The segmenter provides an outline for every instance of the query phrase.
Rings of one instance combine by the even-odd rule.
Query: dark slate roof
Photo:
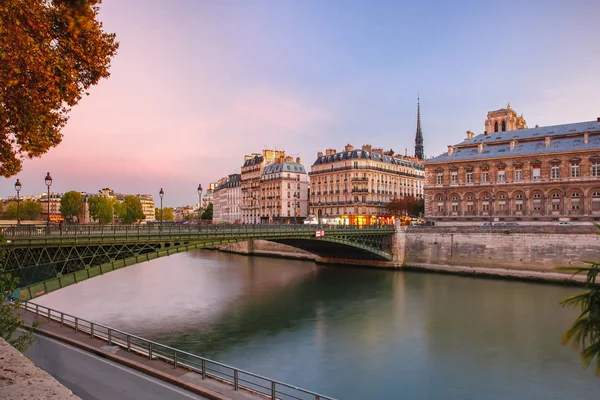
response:
[[[230,174],[225,182],[215,188],[215,191],[218,191],[222,189],[229,188],[237,187],[241,185],[241,174]]]
[[[481,134],[457,144],[452,155],[444,154],[428,160],[426,162],[445,162],[475,159],[493,158],[507,156],[518,156],[565,152],[579,150],[587,150],[600,149],[600,136],[590,136],[588,143],[584,143],[583,132],[600,133],[600,123],[596,121],[590,121],[576,123],[510,131]],[[510,140],[517,140],[514,150],[510,151]],[[551,137],[550,146],[546,147],[545,142],[545,137]],[[477,145],[484,143],[483,151],[479,154]],[[563,137],[567,135],[576,135],[580,136]],[[557,136],[564,136],[559,138],[552,138]]]
[[[365,159],[369,159],[381,162],[424,170],[424,165],[386,155],[382,156],[376,153],[358,149],[355,150],[340,152],[334,154],[326,155],[317,158],[313,165],[321,165],[344,160]]]
[[[245,161],[244,166],[244,167],[258,164],[262,163],[264,159],[262,155],[258,155]]]
[[[263,175],[267,175],[279,172],[288,172],[295,173],[306,174],[304,166],[295,162],[282,162],[277,163],[272,163],[266,166],[263,171]]]

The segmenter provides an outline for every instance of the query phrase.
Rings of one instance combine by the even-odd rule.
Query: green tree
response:
[[[61,131],[68,119],[68,114],[90,87],[97,84],[100,79],[109,77],[110,62],[118,47],[115,35],[106,33],[102,29],[102,25],[97,19],[101,0],[1,0],[0,5],[0,175],[8,177],[18,173],[22,168],[22,157],[39,157],[61,142],[63,135]]]
[[[424,199],[418,199],[413,196],[405,196],[403,197],[398,197],[391,200],[385,207],[389,210],[391,214],[397,217],[403,215],[408,214],[416,217],[420,213],[424,213]]]
[[[111,223],[113,219],[114,209],[114,200],[101,196],[93,196],[88,199],[88,203],[90,215],[93,220],[97,220],[101,224],[107,224]]]
[[[0,336],[7,342],[18,350],[22,352],[31,344],[35,341],[31,332],[25,332],[16,337],[14,335],[19,327],[23,325],[23,321],[18,314],[18,302],[8,302],[8,296],[11,295],[17,286],[18,280],[7,273],[0,273]]]
[[[596,375],[600,376],[600,283],[596,282],[600,271],[600,262],[584,261],[589,266],[581,267],[561,267],[558,269],[573,272],[573,276],[580,273],[586,273],[587,277],[585,285],[586,291],[580,294],[569,297],[559,302],[563,306],[575,306],[580,308],[581,312],[568,330],[564,333],[562,338],[563,344],[571,343],[573,347],[579,351],[584,365],[586,368],[591,364],[595,364]]]
[[[20,210],[18,210],[17,202],[10,203],[6,208],[4,216],[7,219],[12,219],[17,220],[19,211],[21,220],[37,220],[42,213],[43,212],[43,208],[42,204],[34,201],[26,200],[28,201],[21,201]]]
[[[202,214],[201,217],[202,220],[212,220],[213,216],[213,206],[212,202],[210,202]]]
[[[164,207],[163,210],[163,221],[172,221],[175,219],[174,212],[174,208],[170,207]],[[155,208],[155,219],[160,222],[161,216],[161,209],[159,208]]]
[[[70,221],[74,221],[74,218],[78,216],[82,209],[84,201],[84,196],[80,192],[74,191],[68,191],[62,196],[60,204],[60,211],[64,218]]]
[[[116,207],[117,213],[122,223],[126,224],[130,224],[145,218],[140,200],[135,196],[131,195],[127,195],[121,203]]]

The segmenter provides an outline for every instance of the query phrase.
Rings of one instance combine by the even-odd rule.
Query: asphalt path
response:
[[[33,362],[37,366],[42,368],[83,400],[102,400],[106,399],[125,400],[159,400],[163,399],[176,400],[205,399],[205,398],[111,361],[86,352],[56,340],[39,335],[35,335],[36,341],[25,353]]]

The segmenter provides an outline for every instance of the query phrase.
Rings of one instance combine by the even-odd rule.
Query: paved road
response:
[[[122,400],[160,400],[164,399],[175,400],[204,399],[205,398],[172,385],[153,378],[111,361],[86,352],[44,336],[36,335],[36,343],[29,348],[25,353],[36,365],[46,371],[84,400],[103,400],[107,399]]]

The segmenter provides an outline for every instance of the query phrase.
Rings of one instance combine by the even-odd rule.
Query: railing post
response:
[[[238,371],[236,368],[234,371],[234,391],[237,391],[238,389]]]
[[[64,326],[64,313],[61,312],[60,317],[60,322],[61,326]]]
[[[201,373],[202,379],[206,379],[206,361],[203,357],[201,364]]]
[[[177,367],[177,352],[175,349],[173,352],[173,357],[174,369],[178,368]]]
[[[129,335],[127,335],[127,351],[130,352],[131,348],[131,336]]]
[[[78,317],[75,317],[75,331],[77,334],[78,330]]]
[[[276,400],[276,383],[277,382],[273,381],[271,383],[271,398],[272,400]]]
[[[50,308],[48,308],[47,315],[48,322],[50,322],[51,318],[51,312]]]
[[[149,359],[152,360],[152,342],[149,342]]]
[[[90,326],[90,331],[91,337],[93,340],[94,336],[94,325],[91,321]]]
[[[108,328],[108,344],[111,345],[112,345],[112,339],[111,330],[112,329]]]
[[[39,306],[40,305],[36,304],[36,317],[40,316],[39,315]]]

